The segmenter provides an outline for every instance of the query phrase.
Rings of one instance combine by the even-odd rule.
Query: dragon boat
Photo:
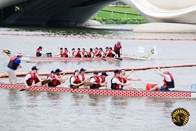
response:
[[[122,97],[148,97],[165,98],[196,98],[196,92],[186,91],[170,91],[166,92],[160,91],[155,91],[137,90],[116,90],[106,90],[88,89],[75,89],[75,90],[71,88],[59,87],[43,87],[45,86],[35,87],[34,86],[27,89],[30,91],[34,91],[47,92],[51,92],[76,93],[90,94],[99,95],[117,96]],[[5,89],[12,89],[21,90],[25,88],[25,85],[20,85],[0,84],[0,88]]]
[[[113,61],[130,60],[150,60],[150,58],[154,53],[154,49],[152,49],[148,55],[138,57],[132,56],[127,56],[119,58],[109,57],[101,58],[97,57],[93,58],[77,58],[71,57],[67,58],[63,57],[54,57],[53,58],[52,53],[45,53],[47,54],[42,57],[28,56],[24,56],[20,59],[27,62],[78,62],[95,61]],[[12,56],[11,51],[7,49],[3,49],[2,52],[5,53],[10,57]]]

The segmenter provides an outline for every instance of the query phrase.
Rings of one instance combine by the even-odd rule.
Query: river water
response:
[[[102,130],[106,131],[111,130],[115,131],[120,130],[140,130],[144,131],[153,130],[174,130],[172,131],[186,130],[193,131],[195,127],[196,115],[196,99],[175,99],[141,98],[133,98],[91,95],[70,93],[60,93],[40,92],[26,91],[22,92],[13,90],[0,89],[1,98],[0,101],[1,105],[0,110],[0,131],[20,131],[25,130],[38,131],[52,130],[59,131],[63,130],[80,131]],[[122,26],[106,26],[87,28],[65,28],[61,29],[37,28],[0,28],[0,41],[1,39],[0,49],[7,48],[11,50],[12,54],[16,54],[17,52],[21,52],[28,56],[34,55],[37,47],[42,45],[44,52],[49,52],[56,53],[57,47],[61,47],[70,49],[79,47],[88,49],[91,47],[100,47],[104,48],[107,46],[112,47],[117,41],[121,41],[123,48],[123,54],[139,56],[145,55],[149,53],[152,48],[156,47],[157,55],[153,54],[151,60],[147,61],[135,61],[93,62],[87,62],[81,63],[77,62],[67,63],[57,62],[35,63],[26,63],[22,60],[22,68],[16,72],[26,72],[30,71],[31,67],[35,65],[40,69],[39,72],[49,72],[54,69],[59,68],[64,71],[69,70],[73,70],[82,68],[91,69],[126,68],[147,66],[179,64],[194,63],[196,58],[195,52],[196,46],[194,39],[195,34],[177,34],[173,33],[169,34],[144,34],[146,33],[136,34],[132,32],[134,25],[124,25]],[[190,90],[190,86],[196,83],[195,75],[196,67],[188,67],[184,68],[169,68],[174,76],[177,90]],[[190,118],[188,124],[183,127],[178,127],[173,124],[171,120],[171,112],[175,109],[181,107],[187,109],[190,114]],[[163,78],[151,69],[144,71],[137,71],[136,73],[145,83],[151,81],[161,83]],[[0,66],[0,74],[5,73],[6,67],[9,60],[5,54],[1,53],[0,56],[1,61]],[[145,88],[142,82],[134,82],[135,87]],[[160,40],[134,40],[131,38],[145,38],[160,39]],[[138,52],[138,47],[145,47],[145,53]],[[177,41],[171,40],[162,40],[161,39],[176,38],[182,39]],[[114,73],[109,73],[108,82]],[[1,79],[0,82],[7,82],[7,79]],[[68,81],[63,85],[67,88]],[[133,73],[131,78],[137,78]],[[18,78],[21,82],[24,78]],[[87,74],[88,78],[91,74]],[[189,41],[182,40],[189,39]]]

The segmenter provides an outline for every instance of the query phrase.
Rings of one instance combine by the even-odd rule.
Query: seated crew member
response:
[[[78,50],[76,54],[76,57],[80,58],[84,58],[83,57],[82,53],[79,47]]]
[[[84,74],[85,74],[86,69],[82,68],[81,68],[78,76],[81,83],[87,82],[86,81],[86,79]],[[80,87],[79,85],[79,88],[90,88],[88,86],[84,86],[82,83]]]
[[[90,89],[107,89],[107,87],[101,86],[101,78],[99,76],[97,71],[94,72],[92,77],[90,77],[90,82],[94,83],[92,84],[94,85],[90,86]]]
[[[82,53],[83,57],[87,58],[88,56],[88,52],[84,49],[86,48],[83,48]]]
[[[107,52],[109,49],[109,47],[106,47],[104,53],[105,57]]]
[[[74,57],[75,58],[77,53],[75,49],[76,48],[72,48],[72,57]]]
[[[51,82],[48,83],[48,87],[53,87],[53,85],[52,81],[54,78],[54,71],[53,69],[47,77],[47,79],[51,79]]]
[[[126,84],[121,82],[120,79],[120,75],[121,71],[119,70],[115,70],[114,72],[114,76],[111,80],[111,89],[118,90],[133,90],[132,86],[130,85],[132,84]]]
[[[101,49],[100,47],[98,53],[97,57],[104,58],[105,57],[104,54],[102,47]]]
[[[107,88],[107,84],[106,77],[109,75],[105,72],[102,72],[100,76],[99,75],[100,80],[101,84],[100,82],[101,87],[106,87],[106,89],[110,89],[112,88]]]
[[[40,45],[38,49],[37,47],[36,54],[37,57],[41,57],[43,53],[42,49],[42,45],[41,47]]]
[[[112,47],[110,47],[106,53],[106,57],[115,57],[115,53],[112,49]]]
[[[122,47],[121,42],[117,42],[114,46],[114,51],[118,56],[119,58],[122,53]]]
[[[53,56],[57,57],[58,56],[63,57],[63,48],[60,48],[59,50],[59,54]]]
[[[78,89],[81,84],[82,84],[79,78],[79,70],[75,70],[74,74],[70,77],[70,88],[73,88],[73,86],[77,86]]]
[[[88,53],[88,58],[93,58],[94,56],[93,49],[91,47]]]
[[[99,51],[97,47],[94,49],[94,56],[96,56],[97,58]]]
[[[150,91],[154,91],[158,90],[163,91],[170,91],[169,88],[175,88],[174,79],[173,75],[167,70],[166,70],[163,72],[160,71],[156,69],[155,70],[160,76],[164,77],[163,81],[163,85],[162,86],[159,84],[155,85],[154,87],[150,89]]]
[[[8,68],[7,67],[7,71],[9,78],[9,84],[17,84],[17,77],[15,72],[18,68],[22,68],[21,63],[21,59],[20,58],[22,57],[22,53],[21,52],[19,53],[15,56],[13,56],[11,57],[9,62],[7,66]]]
[[[57,69],[53,72],[55,73],[48,77],[50,78],[47,78],[52,80],[53,81],[49,82],[48,86],[51,87],[57,87],[61,85],[61,83],[64,83],[67,79],[68,78],[64,79],[62,78],[60,74],[62,71],[63,70]]]
[[[70,56],[70,52],[66,49],[68,48],[64,48],[63,57],[69,58],[68,57]]]
[[[41,79],[38,74],[37,72],[39,69],[38,70],[36,66],[33,66],[31,71],[27,74],[25,78],[25,84],[27,89],[29,86],[36,86],[34,85],[38,86],[41,86]]]

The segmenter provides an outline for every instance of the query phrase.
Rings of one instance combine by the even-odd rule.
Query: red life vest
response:
[[[111,79],[111,89],[118,90],[120,86],[120,85],[116,83],[112,83],[112,81],[115,77],[116,78],[120,81],[120,78],[115,76]]]
[[[107,56],[110,57],[114,57],[113,51],[109,50],[111,51],[109,51]]]
[[[49,74],[47,78],[49,77],[52,78],[52,82],[51,80],[48,84],[49,87],[55,87],[53,84],[53,79],[54,81],[55,77],[53,74]]]
[[[42,56],[41,55],[40,51],[43,49],[38,48],[36,51],[36,56],[38,57]]]
[[[85,76],[81,74],[78,74],[82,77],[82,81],[86,80],[85,79]],[[78,78],[79,78],[79,77],[78,76]]]
[[[114,49],[115,52],[120,52],[121,45],[117,44],[115,44]]]
[[[35,84],[39,82],[39,80],[36,74],[36,73],[29,72],[28,75],[29,73],[31,77],[27,80],[28,87],[29,86],[31,86],[34,81]]]
[[[67,53],[70,51],[64,51],[63,53],[63,57],[68,57]]]
[[[102,55],[103,51],[99,51],[97,57],[102,57]]]
[[[90,89],[97,89],[102,86],[99,84],[92,84],[94,85],[90,86]],[[93,76],[89,79],[94,78],[95,79],[95,83],[100,83],[100,81],[99,76]]]
[[[81,55],[81,51],[78,51],[76,55],[76,57],[81,58],[82,56]]]
[[[92,53],[94,52],[91,51],[89,52],[88,53],[88,57],[91,58],[92,57]]]
[[[98,50],[95,50],[94,53],[97,58],[98,55]]]
[[[55,87],[61,84],[61,82],[54,77],[57,76],[59,78],[61,78],[61,76],[56,74],[56,75],[53,76],[52,81],[53,87]]]
[[[60,57],[63,57],[63,51],[61,49],[60,53]]]
[[[174,82],[174,78],[172,74],[169,74],[170,78],[171,78],[171,82],[167,82],[165,78],[164,78],[163,82],[165,83],[163,85],[165,89],[168,88],[174,88],[175,87]]]
[[[123,77],[122,79],[121,77],[121,82],[124,83],[128,82],[127,81],[127,78]]]
[[[87,51],[82,51],[82,55],[85,57],[87,57],[88,53]]]
[[[11,57],[7,67],[12,68],[10,69],[16,70],[19,65],[20,64],[18,64],[14,62],[18,57],[16,56],[12,56],[14,57]]]
[[[71,82],[71,78],[74,77],[75,79],[76,80],[72,83],[77,84],[81,83],[80,82],[80,80],[78,76],[73,75],[73,76],[70,77],[70,84]]]
[[[101,78],[101,82],[104,83],[106,80],[104,76],[102,75],[98,76]]]

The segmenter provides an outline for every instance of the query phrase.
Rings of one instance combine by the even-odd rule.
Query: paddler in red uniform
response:
[[[115,53],[112,49],[112,47],[110,47],[106,53],[106,57],[115,57]]]
[[[38,70],[36,66],[33,66],[31,70],[26,76],[25,79],[25,84],[27,89],[28,87],[34,85],[32,86],[38,85],[36,86],[41,86],[41,79],[38,74],[37,72],[39,69]]]
[[[163,81],[163,85],[158,84],[154,86],[154,87],[150,89],[150,91],[154,91],[158,90],[163,91],[170,91],[169,88],[175,88],[174,79],[173,75],[167,70],[166,70],[162,72],[159,70],[155,69],[155,70],[158,74],[164,78]]]
[[[111,80],[111,89],[118,90],[133,90],[132,86],[130,85],[132,84],[126,84],[121,82],[120,75],[121,71],[119,70],[115,70],[114,72],[114,76]]]
[[[91,82],[94,84],[90,86],[90,89],[107,89],[107,87],[103,86],[102,85],[102,80],[100,76],[97,74],[99,74],[97,71],[93,72],[93,76],[91,77],[90,78],[90,82]]]
[[[84,47],[82,50],[82,53],[83,57],[87,58],[88,57],[88,53],[85,49]]]
[[[117,42],[114,46],[114,51],[118,56],[119,58],[122,53],[122,47],[120,42]]]
[[[41,57],[43,53],[42,48],[42,46],[39,46],[36,51],[36,55],[37,57]]]
[[[112,89],[107,87],[107,83],[106,78],[108,75],[106,72],[102,72],[100,76],[99,75],[100,81],[101,83],[99,84],[103,87],[106,87],[108,89]]]
[[[76,54],[76,57],[79,58],[83,58],[82,52],[79,47],[78,50]]]
[[[81,82],[79,78],[79,70],[75,70],[74,74],[70,77],[70,88],[73,88],[73,86],[77,86],[78,89],[81,84]]]
[[[99,51],[97,47],[94,49],[94,56],[97,57],[98,57],[98,55]]]
[[[75,59],[77,52],[75,49],[76,48],[72,48],[72,57],[74,57]]]
[[[133,70],[127,75],[126,76],[126,72],[123,68],[123,70],[121,70],[121,75],[120,76],[122,80],[122,83],[126,83],[128,81],[141,81],[141,79],[137,78],[139,79],[135,79],[128,77],[132,74],[131,73],[135,72]]]
[[[68,57],[70,56],[70,52],[66,49],[68,48],[64,48],[63,57],[69,58]]]
[[[88,53],[88,58],[93,58],[94,56],[93,49],[91,47]]]
[[[102,48],[99,48],[98,54],[97,57],[102,58],[104,58],[105,57],[104,52]]]
[[[78,76],[81,83],[87,82],[85,81],[87,81],[85,77],[85,73],[86,69],[82,68],[81,68]],[[85,86],[82,84],[78,87],[81,88],[87,88],[88,89],[90,87],[86,86]]]

